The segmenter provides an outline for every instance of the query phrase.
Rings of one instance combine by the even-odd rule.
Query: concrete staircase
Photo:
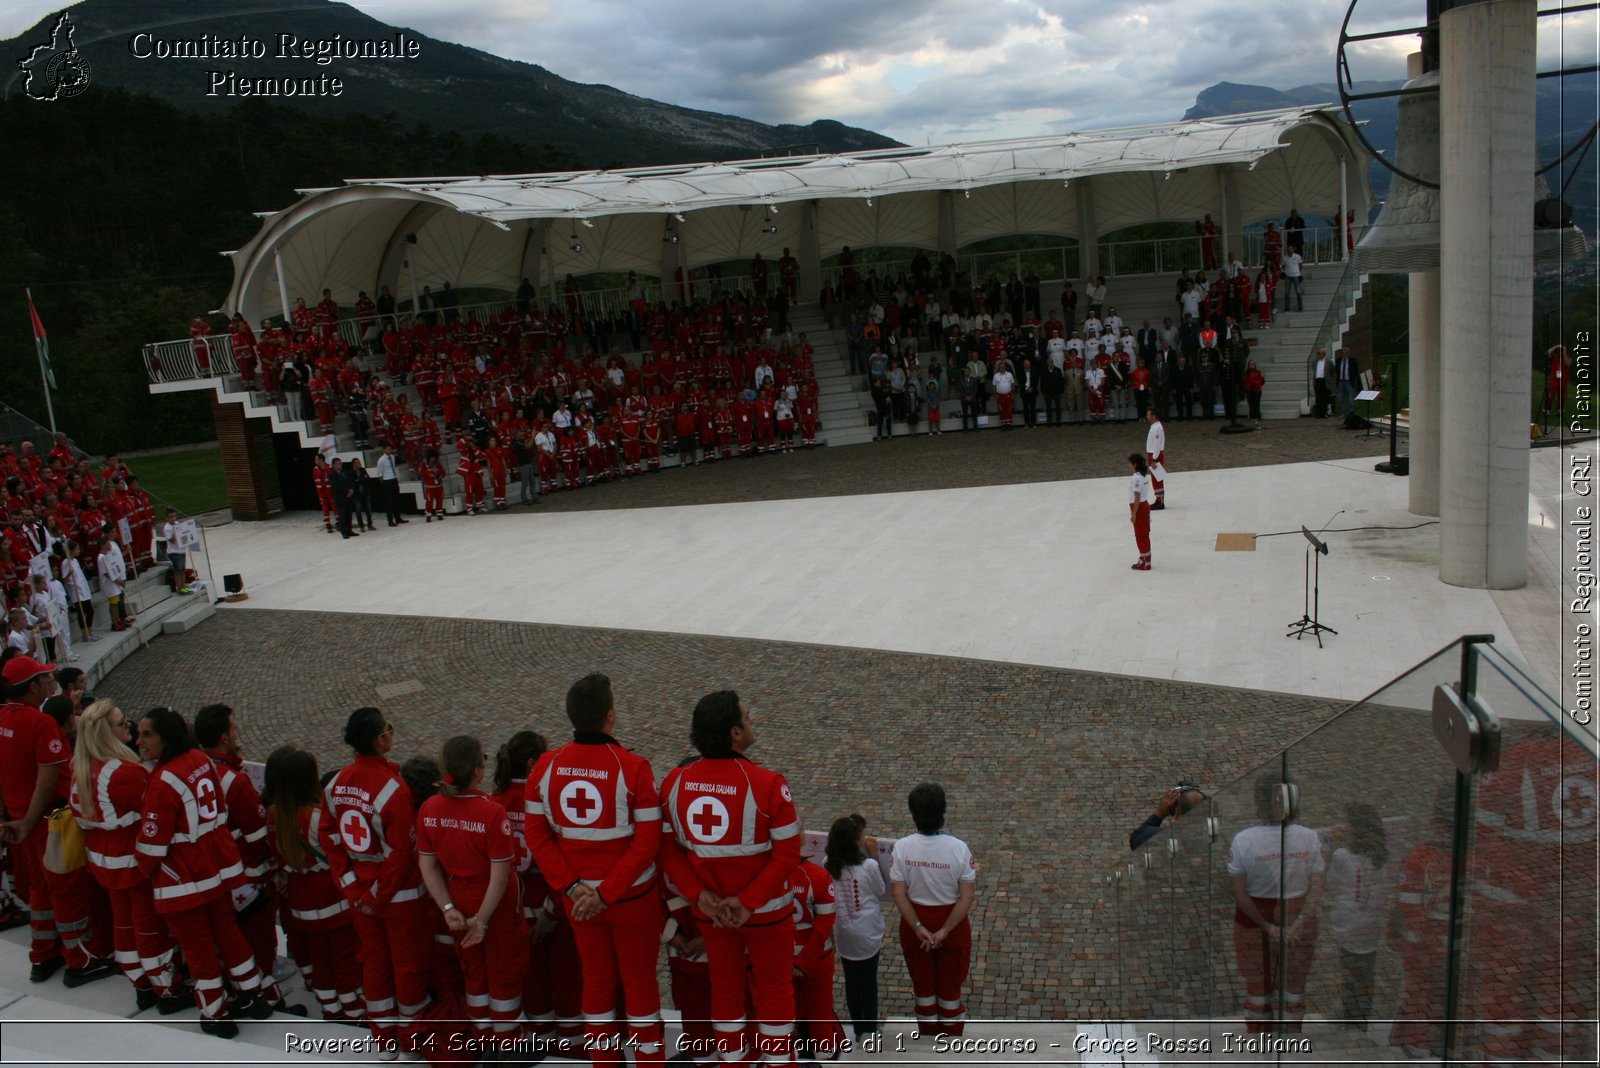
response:
[[[829,446],[858,444],[871,441],[875,430],[868,422],[868,414],[872,409],[870,395],[864,390],[862,376],[849,374],[848,350],[844,330],[829,330],[818,305],[810,304],[792,308],[789,313],[791,332],[796,338],[803,332],[815,349],[813,357],[814,370],[818,383],[818,412],[822,427],[818,439]]]
[[[167,584],[167,566],[160,562],[127,583],[128,608],[136,620],[131,628],[120,632],[111,630],[111,614],[99,579],[94,579],[95,631],[100,637],[100,641],[88,643],[77,640],[77,624],[73,621],[73,652],[79,658],[71,665],[83,669],[88,676],[91,690],[116,666],[161,634],[185,633],[217,613],[213,601],[218,591],[197,585],[193,594],[176,596]]]

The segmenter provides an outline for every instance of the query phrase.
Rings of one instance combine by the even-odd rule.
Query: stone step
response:
[[[189,603],[175,610],[161,620],[161,634],[184,634],[216,614],[216,607],[209,598],[196,597],[189,599]]]

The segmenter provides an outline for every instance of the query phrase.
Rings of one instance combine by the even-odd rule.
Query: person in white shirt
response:
[[[1102,321],[1102,331],[1115,336],[1120,336],[1123,330],[1124,323],[1113,306]]]
[[[999,422],[1002,429],[1009,429],[1012,424],[1015,396],[1016,377],[1009,368],[1009,364],[1002,363],[991,378],[997,405]]]
[[[169,585],[175,594],[187,594],[193,592],[186,582],[187,568],[186,553],[178,543],[177,530],[177,515],[174,509],[168,508],[165,514],[165,520],[158,533],[158,539],[165,545],[166,557],[170,565],[169,574]]]
[[[923,782],[911,791],[907,802],[918,833],[897,840],[892,851],[890,874],[892,898],[901,918],[899,936],[915,996],[915,1015],[923,1034],[963,1035],[966,1012],[961,991],[969,972],[972,941],[969,914],[975,902],[976,867],[967,844],[944,831],[947,796],[939,784]]]
[[[125,560],[116,542],[109,538],[102,541],[97,559],[98,572],[102,589],[107,594],[108,608],[113,620],[112,630],[125,630],[137,620],[128,613],[124,597],[127,574]]]
[[[7,614],[7,624],[4,642],[5,646],[24,656],[30,656],[34,653],[35,627],[25,609],[16,607]]]
[[[832,877],[836,914],[833,939],[843,973],[847,1011],[857,1040],[880,1031],[877,970],[885,928],[880,902],[887,892],[876,838],[864,834],[865,820],[857,814],[836,820],[829,830],[824,867]]]
[[[69,662],[78,660],[71,650],[65,593],[58,581],[34,573],[30,578],[31,593],[27,610],[43,643],[46,662],[54,662],[58,657]],[[60,591],[59,607],[55,602],[52,586]]]
[[[392,527],[408,523],[401,512],[399,484],[398,459],[393,445],[386,445],[383,454],[378,460],[375,467],[376,476],[380,479],[384,495],[384,504],[388,525]]]
[[[1330,923],[1341,959],[1344,1028],[1360,1029],[1372,1015],[1376,960],[1397,881],[1389,868],[1385,827],[1376,809],[1367,803],[1353,802],[1346,806],[1346,844],[1335,850],[1328,864],[1326,876]]]
[[[1163,510],[1165,496],[1164,485],[1166,477],[1165,458],[1165,430],[1158,411],[1153,407],[1145,413],[1150,426],[1147,433],[1146,454],[1151,477],[1154,500],[1151,510]]]
[[[1067,341],[1061,337],[1058,333],[1054,333],[1046,343],[1046,352],[1051,363],[1057,370],[1064,370],[1066,355],[1068,348]]]
[[[1085,319],[1082,332],[1085,338],[1092,339],[1097,338],[1101,332],[1103,325],[1101,320],[1092,314]]]
[[[69,540],[66,544],[66,555],[61,564],[62,579],[69,601],[75,605],[81,629],[81,640],[88,642],[98,641],[100,637],[93,632],[94,609],[90,584],[77,557],[78,549],[77,544]]]
[[[1267,773],[1256,780],[1254,792],[1258,824],[1240,831],[1232,840],[1227,865],[1235,906],[1233,941],[1246,992],[1243,1011],[1249,1033],[1273,1031],[1278,993],[1275,982],[1280,943],[1286,943],[1286,966],[1282,974],[1284,1030],[1299,1032],[1306,1009],[1305,990],[1318,934],[1317,905],[1323,891],[1325,863],[1318,834],[1294,822],[1292,811],[1276,819],[1273,800],[1286,792],[1279,773]]]
[[[330,464],[338,453],[339,446],[336,435],[330,432],[323,437],[317,449]]]
[[[1292,249],[1282,257],[1282,277],[1285,283],[1284,292],[1283,311],[1288,312],[1290,291],[1294,293],[1298,311],[1304,311],[1302,283],[1302,257],[1299,252]]]
[[[572,425],[572,416],[567,403],[563,400],[551,417],[551,422],[557,429],[566,429]]]
[[[1139,559],[1131,566],[1132,570],[1151,571],[1150,513],[1151,497],[1149,470],[1143,454],[1133,452],[1128,458],[1131,471],[1127,492],[1127,497]]]

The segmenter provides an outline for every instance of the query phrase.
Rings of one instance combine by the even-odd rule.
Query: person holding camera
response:
[[[1153,814],[1129,834],[1129,850],[1137,851],[1140,846],[1160,832],[1169,817],[1176,820],[1204,802],[1208,796],[1193,783],[1185,780],[1167,790],[1157,804]]]

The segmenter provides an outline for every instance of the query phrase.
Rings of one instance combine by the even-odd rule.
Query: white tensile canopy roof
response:
[[[424,284],[514,290],[525,276],[537,282],[567,275],[632,270],[651,275],[793,249],[805,267],[845,247],[908,246],[951,252],[973,241],[1014,234],[1046,234],[1087,242],[1135,223],[1197,219],[1210,212],[1225,234],[1297,206],[1303,215],[1334,214],[1344,205],[1366,217],[1366,156],[1346,126],[1322,105],[1201,120],[1041,137],[840,154],[545,174],[350,180],[340,188],[302,190],[300,201],[264,216],[259,235],[231,256],[236,275],[226,308],[256,320],[303,295],[312,304],[326,287],[342,305],[387,284],[402,302]],[[277,279],[280,262],[288,301]]]

